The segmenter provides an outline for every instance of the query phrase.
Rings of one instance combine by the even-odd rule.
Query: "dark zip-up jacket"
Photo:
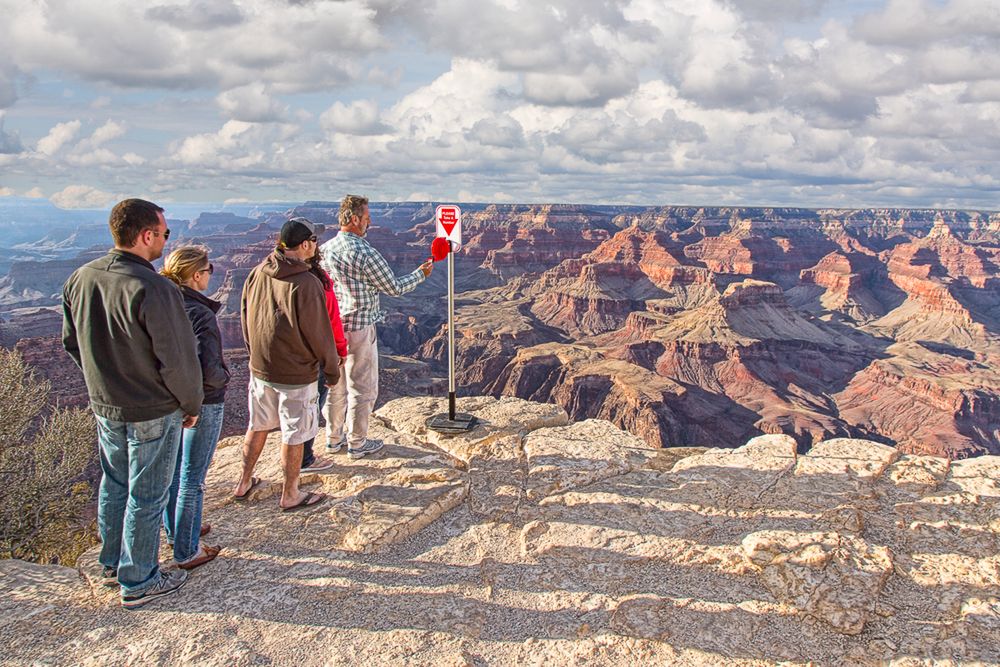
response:
[[[113,421],[136,422],[160,418],[180,408],[186,415],[198,415],[203,401],[202,379],[195,337],[185,313],[181,293],[172,282],[157,273],[148,261],[127,251],[113,249],[105,256],[87,263],[75,271],[65,283],[63,293],[63,345],[83,371],[92,409],[96,415]]]
[[[201,368],[205,404],[224,403],[226,390],[231,376],[223,356],[222,339],[216,316],[222,304],[187,286],[180,287],[184,300],[184,307],[193,329],[197,342],[197,349]]]
[[[275,250],[253,269],[244,284],[241,307],[241,324],[249,355],[249,367],[254,376],[262,380],[278,384],[303,385],[314,383],[321,368],[328,384],[336,384],[340,376],[339,359],[327,310],[324,289],[319,279],[310,272],[307,264]]]

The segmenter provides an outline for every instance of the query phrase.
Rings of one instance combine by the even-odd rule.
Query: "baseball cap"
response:
[[[293,248],[321,233],[324,229],[322,225],[316,225],[307,219],[302,217],[294,217],[285,222],[280,231],[279,240],[282,246],[286,248]]]

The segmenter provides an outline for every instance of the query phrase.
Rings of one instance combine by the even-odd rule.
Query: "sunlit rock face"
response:
[[[457,408],[479,420],[466,434],[446,436],[427,429],[426,419],[447,410],[446,400],[415,397],[392,400],[376,412],[371,435],[385,442],[380,454],[355,461],[339,453],[329,473],[302,475],[302,489],[329,496],[322,504],[287,514],[277,510],[282,477],[277,433],[270,438],[254,473],[261,481],[243,501],[231,496],[242,466],[241,438],[222,440],[205,483],[206,543],[224,546],[218,559],[195,570],[181,591],[130,613],[119,608],[119,592],[102,584],[96,549],[82,555],[76,568],[0,560],[0,649],[9,664],[286,664],[356,663],[358,655],[378,655],[381,665],[635,663],[697,665],[995,663],[1000,659],[999,561],[1000,457],[984,456],[962,461],[903,453],[895,447],[853,438],[824,439],[803,454],[788,434],[759,435],[735,448],[658,448],[602,419],[571,420],[562,407],[510,397],[460,397]]]
[[[865,437],[913,453],[961,458],[987,452],[1000,453],[1000,376],[1000,215],[980,212],[894,209],[818,210],[777,208],[463,204],[463,245],[456,255],[456,371],[460,395],[484,393],[558,402],[574,419],[605,418],[655,446],[714,445],[736,447],[757,434],[787,434],[795,439],[801,451],[831,436]],[[409,295],[381,298],[388,317],[378,330],[388,398],[432,392],[447,384],[446,262],[438,262],[430,278]],[[179,232],[180,241],[209,245],[217,271],[208,291],[225,304],[219,317],[226,347],[240,350],[239,300],[248,271],[273,249],[279,225],[290,215],[304,215],[325,226],[323,240],[336,234],[339,203],[317,201],[250,220],[207,213]],[[54,318],[29,314],[37,307],[56,307],[60,283],[73,267],[63,261],[19,266],[0,281],[0,341],[11,346],[21,338],[55,336]],[[426,260],[435,231],[433,203],[373,203],[370,239],[400,276]],[[58,376],[59,359],[37,356],[40,371]]]

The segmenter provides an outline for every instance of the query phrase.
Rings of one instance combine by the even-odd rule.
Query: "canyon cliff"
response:
[[[895,446],[910,453],[962,458],[1000,449],[1000,213],[898,209],[824,210],[757,208],[490,204],[463,206],[463,245],[456,256],[457,373],[460,393],[523,397],[560,404],[574,419],[605,418],[656,446],[739,445],[760,434],[787,434],[804,450],[831,437],[859,437]],[[219,318],[227,348],[240,349],[239,294],[249,270],[272,249],[278,227],[290,215],[304,215],[327,227],[323,238],[333,237],[338,204],[313,200],[291,210],[246,218],[217,214],[201,216],[180,233],[180,241],[208,244],[217,270],[209,290],[224,304]],[[386,367],[392,366],[391,397],[442,386],[447,352],[444,263],[439,263],[430,279],[404,298],[382,298],[389,316],[378,332]],[[0,342],[57,334],[53,319],[26,306],[50,306],[73,262],[19,264],[0,283]],[[426,259],[434,232],[433,203],[373,203],[370,239],[400,275]],[[41,372],[56,361],[39,358]],[[33,287],[32,273],[46,276]]]

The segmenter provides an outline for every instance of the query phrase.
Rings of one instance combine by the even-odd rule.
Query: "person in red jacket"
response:
[[[343,365],[347,357],[347,342],[345,337],[338,304],[333,287],[333,282],[327,272],[320,267],[320,255],[318,250],[310,261],[310,270],[322,283],[326,299],[326,306],[333,332],[337,351]],[[301,472],[319,472],[328,470],[333,467],[333,462],[328,460],[316,457],[313,451],[315,438],[311,438],[304,443],[303,457]],[[324,374],[320,368],[318,381],[319,393],[318,401],[327,424],[329,424],[329,406],[326,400],[329,393]]]

